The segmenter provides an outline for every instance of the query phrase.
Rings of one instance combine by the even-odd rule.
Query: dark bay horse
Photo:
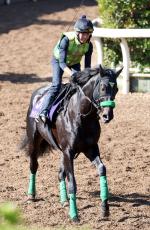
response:
[[[33,100],[35,103],[38,94],[46,88],[41,88],[35,91],[32,95],[27,115],[27,136],[25,141],[24,139],[24,147],[28,145],[28,155],[30,158],[30,179],[28,193],[29,199],[34,200],[36,193],[36,186],[35,179],[38,166],[38,157],[43,155],[48,145],[51,151],[53,149],[57,149],[62,152],[59,172],[60,192],[60,199],[62,204],[69,201],[69,214],[71,219],[75,221],[78,220],[78,212],[76,202],[76,182],[74,172],[74,159],[82,152],[96,167],[99,174],[100,186],[101,208],[103,216],[109,216],[108,192],[108,188],[106,174],[106,169],[100,157],[100,153],[98,145],[101,130],[99,121],[106,123],[110,122],[113,118],[113,110],[115,106],[114,100],[118,89],[116,80],[122,70],[117,71],[104,68],[101,65],[97,67],[85,69],[84,71],[78,72],[74,80],[70,84],[72,88],[70,97],[68,101],[64,106],[64,108],[58,115],[52,127],[48,121],[45,125],[42,121],[35,122],[35,119],[30,116],[33,105]],[[68,190],[66,187],[66,177],[68,182]]]

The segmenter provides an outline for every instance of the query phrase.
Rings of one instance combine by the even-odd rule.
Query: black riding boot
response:
[[[40,119],[44,122],[42,123],[46,123],[46,121],[48,117],[48,113],[55,99],[55,97],[54,96],[50,96],[50,98],[48,98],[48,102],[46,106],[43,107],[45,107],[41,113],[39,115]]]

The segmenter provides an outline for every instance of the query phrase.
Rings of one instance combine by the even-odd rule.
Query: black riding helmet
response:
[[[93,30],[93,25],[91,21],[87,19],[85,15],[83,15],[82,17],[81,15],[81,19],[80,17],[76,22],[74,26],[74,30],[77,32],[81,32],[81,33],[83,32],[92,33],[94,29]]]

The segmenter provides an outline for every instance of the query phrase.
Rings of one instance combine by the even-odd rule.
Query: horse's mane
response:
[[[98,74],[100,71],[99,67],[96,67],[92,68],[86,68],[82,71],[77,72],[76,74],[72,80],[72,82],[77,84],[82,87],[84,85],[94,76]]]

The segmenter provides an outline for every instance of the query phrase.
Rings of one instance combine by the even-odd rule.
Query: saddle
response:
[[[67,106],[67,104],[72,95],[75,93],[76,89],[72,84],[68,83],[67,84],[63,84],[61,88],[60,92],[54,101],[48,113],[48,118],[49,118],[51,122],[55,122],[56,119],[58,115],[64,108],[64,106]],[[48,87],[43,87],[45,88],[40,89],[37,94],[34,98],[32,105],[32,109],[30,115],[30,117],[34,118],[38,118],[39,116],[39,115],[43,109],[43,101],[44,101],[47,95]]]

